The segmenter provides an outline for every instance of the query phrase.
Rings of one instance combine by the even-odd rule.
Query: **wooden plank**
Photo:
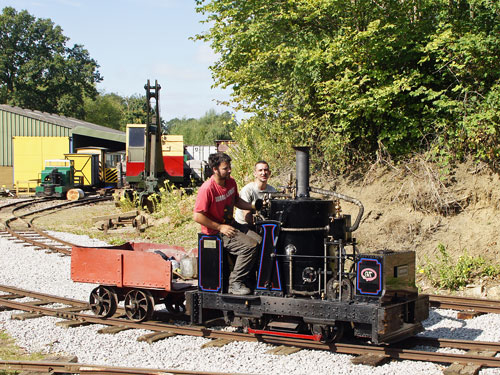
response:
[[[452,363],[453,364],[443,370],[443,375],[477,375],[482,367],[481,365],[472,364]],[[486,351],[470,350],[467,354],[474,355],[478,355],[488,357],[494,357],[497,353],[493,351]]]
[[[457,318],[459,319],[466,320],[475,318],[484,314],[485,313],[480,312],[470,311],[459,311],[457,314]]]
[[[266,354],[281,355],[289,355],[297,352],[301,350],[302,349],[291,346],[285,346],[281,345],[273,348],[266,352]]]
[[[360,364],[369,366],[374,367],[382,365],[388,362],[389,358],[382,355],[364,354],[363,354],[351,359],[351,363],[356,364]]]
[[[65,328],[73,328],[85,326],[92,324],[89,322],[73,320],[66,320],[62,321],[56,322],[56,325]]]
[[[99,221],[114,220],[112,219],[118,220],[122,220],[126,218],[133,218],[137,216],[138,215],[138,211],[136,210],[132,210],[134,211],[129,211],[124,213],[109,215],[97,216],[92,219],[94,223]]]
[[[137,340],[139,342],[146,342],[150,344],[163,339],[166,338],[176,336],[176,334],[171,332],[156,332],[148,334],[138,337]]]
[[[123,331],[131,329],[129,327],[119,326],[108,326],[98,330],[98,333],[105,334],[115,334]]]
[[[234,341],[232,340],[220,338],[218,338],[213,340],[212,340],[202,345],[201,348],[214,347],[222,347]]]
[[[20,313],[18,314],[12,314],[11,317],[12,320],[19,320],[23,321],[24,320],[38,318],[43,316],[42,314],[34,313]]]

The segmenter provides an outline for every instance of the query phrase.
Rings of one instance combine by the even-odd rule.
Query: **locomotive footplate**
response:
[[[197,291],[191,291],[186,293],[188,310],[191,314],[191,322],[195,324],[203,324],[209,319],[211,311],[222,311],[225,317],[230,316],[236,318],[230,323],[235,326],[243,326],[249,322],[261,322],[256,324],[249,324],[254,330],[265,329],[266,323],[278,317],[283,320],[283,316],[291,320],[300,320],[304,325],[333,326],[340,322],[344,322],[355,327],[355,335],[370,339],[374,344],[395,342],[413,335],[424,330],[419,322],[405,322],[401,319],[398,325],[398,321],[410,304],[420,303],[425,301],[412,300],[388,307],[382,306],[375,303],[348,301],[336,301],[301,298],[287,298],[270,296],[254,295],[239,296],[235,295]]]

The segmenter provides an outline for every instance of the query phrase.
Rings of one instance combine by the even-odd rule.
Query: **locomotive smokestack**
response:
[[[309,197],[309,147],[293,147],[296,151],[296,165],[297,187],[297,197]]]

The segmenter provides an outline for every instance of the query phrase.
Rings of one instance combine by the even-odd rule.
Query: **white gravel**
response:
[[[16,339],[18,345],[30,352],[38,351],[77,356],[80,363],[105,365],[145,367],[161,369],[173,368],[196,371],[214,371],[232,373],[273,374],[365,374],[374,375],[397,374],[442,374],[443,366],[431,363],[407,361],[393,361],[377,368],[351,364],[351,356],[318,351],[303,350],[287,356],[266,354],[273,346],[260,343],[235,342],[220,348],[200,348],[210,339],[184,336],[176,336],[151,344],[135,341],[138,337],[148,332],[141,330],[127,330],[114,335],[96,333],[101,326],[95,325],[68,329],[57,327],[54,323],[61,319],[49,317],[19,321],[10,319],[12,311],[0,312],[0,329],[6,331]],[[0,238],[0,283],[22,288],[86,301],[94,285],[73,283],[70,278],[70,257],[47,253]],[[500,341],[500,315],[488,314],[466,321],[458,320],[455,312],[444,310],[432,310],[429,319],[424,322],[427,330],[424,335],[463,339],[470,339],[486,341]],[[106,244],[86,237],[62,233],[52,233],[71,242],[91,246],[100,246]],[[480,374],[500,374],[500,369],[483,369]]]

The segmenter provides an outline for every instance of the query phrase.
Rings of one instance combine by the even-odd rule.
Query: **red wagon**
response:
[[[184,312],[184,291],[195,288],[189,283],[176,281],[172,277],[172,260],[180,261],[187,254],[182,247],[156,244],[129,242],[119,246],[101,247],[83,247],[73,246],[71,257],[71,279],[76,282],[99,284],[90,294],[89,302],[92,310],[95,314],[104,317],[110,317],[115,314],[119,302],[124,301],[125,312],[128,318],[135,321],[143,321],[151,318],[156,304],[164,303],[168,311],[174,313]]]

